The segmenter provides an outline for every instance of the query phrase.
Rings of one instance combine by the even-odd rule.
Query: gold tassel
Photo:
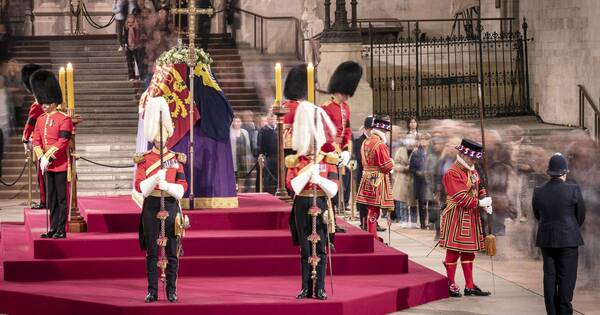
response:
[[[485,238],[485,249],[486,255],[491,256],[495,256],[497,251],[496,250],[496,239],[494,235],[492,234],[488,234]]]

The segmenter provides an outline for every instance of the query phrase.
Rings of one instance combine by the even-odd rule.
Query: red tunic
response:
[[[343,150],[352,151],[352,130],[350,126],[350,109],[347,103],[344,102],[340,105],[333,99],[328,102],[322,105],[322,107],[328,115],[336,127],[335,143],[339,146],[339,149]]]
[[[68,170],[68,152],[69,144],[73,130],[73,125],[71,117],[60,111],[56,111],[50,114],[45,113],[37,119],[33,133],[33,149],[36,159],[44,155],[51,161],[48,166],[48,172],[63,172]]]
[[[441,234],[438,246],[461,252],[476,252],[484,249],[484,237],[481,222],[480,212],[478,208],[478,200],[486,196],[486,191],[480,188],[480,180],[476,170],[467,170],[456,161],[447,172],[443,175],[443,184],[447,193],[446,206],[441,215]]]
[[[297,156],[291,155],[286,160],[286,166],[288,167],[286,179],[287,189],[292,190],[291,181],[302,172],[312,172],[311,167],[306,167],[312,162],[313,158],[312,156]],[[334,162],[325,155],[321,154],[320,158],[320,176],[338,183],[337,160],[337,155]],[[304,189],[305,193],[312,193],[313,185],[309,180]],[[322,192],[321,188],[317,185],[317,189],[318,193]],[[295,159],[295,162],[290,163],[290,159]]]
[[[153,149],[144,153],[140,156],[135,158],[137,165],[134,184],[136,191],[141,192],[140,184],[142,181],[155,174],[160,170],[160,151],[154,147]],[[187,190],[187,183],[184,171],[185,155],[183,154],[169,151],[164,154],[163,161],[163,165],[166,170],[166,176],[165,180],[169,183],[182,184],[184,192]],[[158,196],[160,192],[158,185],[155,188],[155,192]]]
[[[288,100],[281,105],[287,107],[289,111],[285,115],[283,118],[283,123],[284,145],[284,149],[292,149],[292,130],[294,122],[295,113],[298,106],[299,102],[295,100]]]
[[[29,112],[27,121],[24,127],[23,135],[22,136],[22,140],[24,143],[29,141],[30,138],[34,130],[36,123],[37,119],[44,113],[44,111],[41,105],[36,102],[35,102],[31,104]]]
[[[389,148],[378,135],[372,134],[369,138],[364,141],[361,148],[361,155],[362,159],[363,173],[359,187],[357,197],[357,202],[363,204],[384,208],[394,208],[394,201],[392,193],[392,188],[390,178],[390,173],[394,166],[394,162],[390,156]]]

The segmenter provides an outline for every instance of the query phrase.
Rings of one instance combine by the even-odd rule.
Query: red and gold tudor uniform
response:
[[[465,295],[489,295],[489,292],[483,292],[475,286],[473,278],[473,262],[475,258],[475,253],[485,249],[484,238],[479,207],[481,199],[487,197],[487,193],[481,184],[479,175],[476,169],[465,164],[459,155],[455,163],[444,174],[442,182],[447,193],[446,206],[441,215],[441,221],[439,246],[447,250],[444,262],[447,272],[450,294],[454,296],[461,296],[455,283],[455,276],[458,259],[460,259],[465,279]],[[461,153],[476,159],[482,158],[481,145],[468,139],[463,139],[462,144],[456,148]]]
[[[384,139],[385,135],[380,129],[388,131],[391,127],[389,122],[374,118],[371,136],[364,141],[361,148],[361,153],[363,172],[357,195],[357,203],[366,205],[368,210],[367,230],[374,235],[374,239],[379,239],[377,234],[376,225],[380,210],[383,209],[390,211],[394,210],[394,202],[390,177],[390,173],[393,169],[394,163]]]
[[[158,184],[157,174],[161,168],[160,157],[160,150],[155,147],[150,151],[134,156],[134,161],[137,165],[134,184],[136,191],[143,194],[147,193],[143,203],[139,229],[140,248],[147,251],[146,260],[146,265],[148,276],[148,292],[157,295],[159,274],[157,265],[158,259],[158,248],[157,241],[160,231],[160,221],[156,216],[160,208],[160,199],[161,191]],[[166,253],[168,261],[166,273],[166,287],[168,294],[176,293],[176,284],[178,269],[178,241],[174,231],[175,219],[180,209],[178,199],[170,195],[168,191],[164,191],[164,205],[169,214],[166,220],[165,231],[168,239],[166,249]],[[185,154],[165,150],[163,158],[163,167],[166,171],[165,178],[167,183],[181,185],[184,193],[188,186],[184,172]],[[144,193],[143,183],[146,179],[155,180],[153,190]]]
[[[33,133],[37,120],[44,112],[42,106],[36,102],[33,102],[30,107],[27,120],[23,130],[22,139],[22,143],[28,143],[32,137]],[[43,180],[43,176],[40,169],[38,164],[37,170],[37,174],[38,184],[40,195],[40,205],[46,205],[45,190],[45,185]]]
[[[73,130],[72,118],[57,110],[55,112],[42,114],[37,120],[33,132],[33,145],[34,159],[38,160],[43,157],[47,158],[49,162],[47,169],[47,178],[46,205],[50,211],[51,221],[50,232],[48,236],[64,234],[66,232],[67,210],[67,172],[69,165],[69,154],[68,156],[69,144]]]
[[[316,188],[317,200],[317,205],[321,210],[321,214],[327,211],[330,201],[325,191],[318,185],[311,183],[309,179],[301,191],[297,191],[294,199],[292,211],[289,218],[289,222],[293,245],[300,246],[301,252],[302,286],[301,294],[305,293],[305,297],[312,297],[311,267],[309,260],[311,253],[311,244],[308,239],[312,232],[312,218],[308,213],[313,204],[314,188]],[[323,214],[316,217],[316,230],[321,240],[317,243],[317,255],[320,259],[317,268],[317,282],[315,295],[319,298],[324,297],[325,283],[327,253],[326,249],[327,243],[327,224],[323,220]],[[288,190],[293,190],[292,180],[300,176],[310,176],[313,165],[313,156],[289,155],[285,161],[287,169],[286,183]],[[338,184],[337,164],[340,162],[337,154],[333,152],[325,153],[321,151],[317,158],[321,177],[334,182],[334,186]]]

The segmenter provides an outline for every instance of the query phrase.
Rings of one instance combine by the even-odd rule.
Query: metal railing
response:
[[[290,21],[294,26],[295,41],[294,39],[295,53],[298,59],[304,60],[304,36],[302,31],[301,22],[298,18],[290,16],[270,17],[262,15],[236,7],[231,7],[230,10],[251,16],[253,19],[253,40],[252,47],[264,54],[265,52],[265,35],[266,31],[265,26],[265,21]]]
[[[600,128],[599,130],[600,122],[600,111],[598,107],[590,95],[587,91],[583,85],[577,85],[579,93],[579,127],[583,129],[589,129],[586,125],[586,118],[585,114],[586,104],[592,109],[594,115],[593,122],[593,136],[596,142],[598,142],[600,138]]]

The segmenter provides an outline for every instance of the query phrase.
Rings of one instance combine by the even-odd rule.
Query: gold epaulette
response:
[[[137,153],[133,155],[133,160],[135,164],[139,164],[145,161],[145,154],[147,153]]]
[[[322,155],[324,155],[324,161],[328,164],[336,165],[339,164],[340,160],[339,154],[335,152],[331,152],[327,153],[321,152]]]
[[[179,162],[183,164],[186,164],[187,162],[187,155],[183,153],[175,153],[178,161]]]
[[[299,163],[299,157],[297,154],[293,154],[285,157],[285,167],[289,169],[289,168],[293,168],[297,166]]]

